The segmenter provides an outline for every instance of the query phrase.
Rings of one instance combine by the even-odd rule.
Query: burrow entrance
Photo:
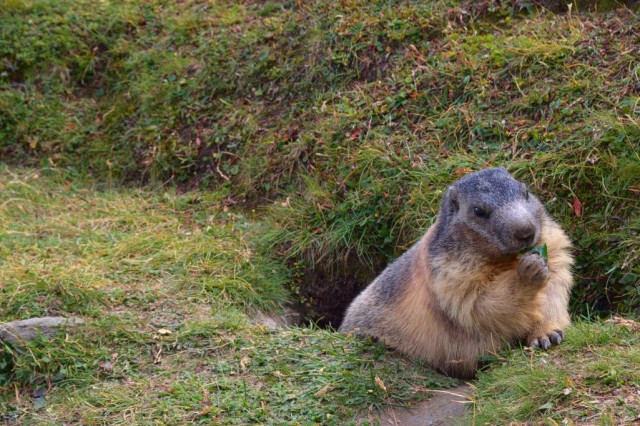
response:
[[[305,268],[297,284],[297,293],[301,302],[300,311],[306,324],[313,323],[320,327],[338,329],[349,305],[356,297],[383,269],[385,265],[370,266],[372,265],[363,265],[361,261],[353,259],[342,270],[327,271],[318,266]]]

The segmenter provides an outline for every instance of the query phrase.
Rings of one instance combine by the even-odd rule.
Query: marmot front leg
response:
[[[527,336],[526,343],[529,347],[547,349],[555,344],[559,344],[564,338],[563,328],[569,324],[569,319],[566,308],[571,277],[551,272],[546,260],[536,253],[529,253],[522,257],[518,266],[518,273],[521,280],[527,285],[527,280],[530,284],[545,286],[543,290],[544,300],[541,309],[543,316],[543,320],[535,326],[531,333]]]
[[[551,345],[558,344],[564,339],[564,329],[570,324],[570,320],[567,309],[569,294],[569,280],[555,279],[551,278],[544,292],[544,301],[541,307],[543,321],[535,327],[528,337],[526,343],[533,348],[540,347],[547,350]]]

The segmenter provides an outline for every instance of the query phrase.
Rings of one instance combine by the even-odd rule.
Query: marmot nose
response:
[[[527,245],[532,244],[535,236],[536,228],[532,223],[527,223],[529,224],[522,225],[515,230],[515,235],[516,239]]]

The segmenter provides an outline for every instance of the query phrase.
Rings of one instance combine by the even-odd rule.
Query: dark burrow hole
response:
[[[301,304],[301,312],[306,324],[313,323],[322,328],[327,328],[338,329],[349,305],[366,285],[354,277],[338,277],[330,279],[322,279],[322,274],[318,274],[311,279],[305,282],[300,288],[300,295],[303,301]],[[319,280],[323,285],[317,285]]]
[[[297,293],[300,303],[298,311],[301,315],[305,324],[314,324],[322,328],[338,329],[341,324],[347,309],[350,304],[357,296],[383,269],[384,265],[373,266],[364,264],[359,260],[353,259],[344,266],[338,270],[328,271],[318,267],[305,267],[297,286]]]

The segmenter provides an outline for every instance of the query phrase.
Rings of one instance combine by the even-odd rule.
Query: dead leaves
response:
[[[574,196],[573,203],[573,209],[574,213],[578,218],[582,217],[583,211],[583,206],[582,202],[577,198],[579,197]]]
[[[605,321],[607,323],[614,324],[618,326],[624,327],[635,333],[640,331],[640,323],[635,321],[618,316],[615,316]]]
[[[386,393],[387,391],[387,389],[383,381],[377,376],[375,376],[375,381],[378,386],[381,389]]]

